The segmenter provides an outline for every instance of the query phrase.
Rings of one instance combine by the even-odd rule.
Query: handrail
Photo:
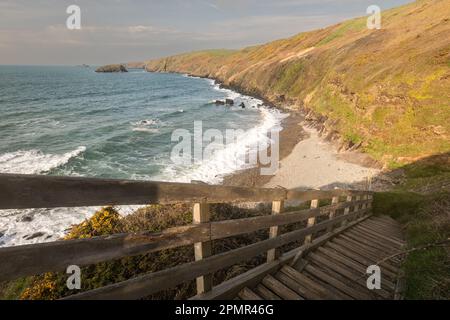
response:
[[[0,174],[0,209],[46,208],[91,206],[167,204],[172,203],[193,203],[193,225],[170,228],[158,233],[144,232],[129,234],[117,234],[106,236],[0,248],[0,281],[47,272],[64,270],[68,265],[76,264],[80,266],[188,245],[195,245],[195,261],[172,268],[141,276],[115,284],[68,297],[70,299],[125,298],[139,298],[177,285],[183,282],[197,278],[197,293],[202,294],[212,290],[212,272],[267,252],[267,265],[280,260],[279,247],[300,240],[308,247],[317,231],[331,236],[337,224],[342,229],[360,219],[370,211],[372,200],[372,192],[365,191],[339,190],[324,191],[318,190],[299,191],[276,188],[251,188],[196,184],[69,177],[5,174]],[[272,215],[221,221],[210,221],[208,203],[230,203],[235,202],[272,202]],[[236,249],[216,255],[211,255],[211,246],[213,241],[256,231],[270,228],[270,238]],[[295,212],[283,213],[284,200],[311,200],[311,208]],[[306,227],[279,235],[278,226],[306,222]],[[331,205],[319,207],[319,199],[332,199]],[[315,218],[327,215],[327,220],[317,223]],[[339,202],[344,195],[347,201]]]
[[[331,211],[346,208],[351,205],[368,203],[368,200],[351,203],[345,202],[316,209],[309,209],[278,215],[259,216],[255,217],[197,224],[171,228],[156,233],[144,232],[129,234],[118,234],[81,239],[56,241],[47,243],[31,244],[4,248],[0,248],[0,281],[10,280],[23,276],[33,275],[53,271],[62,271],[69,265],[74,264],[80,266],[92,264],[124,257],[154,252],[213,240],[217,240],[249,233],[274,226],[284,225],[301,222],[310,218],[327,214]],[[20,264],[20,269],[16,268]]]
[[[117,205],[137,205],[202,202],[211,203],[244,202],[269,202],[277,200],[301,200],[324,199],[336,196],[344,196],[363,194],[368,194],[369,192],[342,190],[320,191],[321,190],[300,191],[288,190],[277,188],[255,188],[200,184],[142,181],[92,178],[9,174],[0,174],[0,209],[53,208],[60,207],[102,206]]]
[[[193,279],[204,274],[213,272],[251,258],[265,252],[270,249],[280,247],[284,245],[298,240],[308,235],[322,230],[326,230],[328,226],[336,224],[345,220],[347,216],[342,216],[322,222],[311,227],[297,230],[286,233],[274,238],[267,239],[247,246],[232,250],[197,261],[184,264],[157,272],[144,275],[100,288],[77,294],[66,298],[67,299],[138,299]],[[353,218],[365,213],[368,209],[363,209],[348,215]]]

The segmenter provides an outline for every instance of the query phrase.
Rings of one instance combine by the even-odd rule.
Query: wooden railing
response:
[[[224,298],[229,297],[242,286],[277,268],[280,264],[299,259],[305,252],[370,215],[372,196],[371,192],[343,190],[321,191],[315,190],[302,192],[282,189],[249,188],[177,183],[93,179],[88,178],[17,175],[0,175],[0,209],[48,208],[63,207],[164,204],[177,203],[193,203],[193,224],[185,226],[170,228],[158,233],[144,232],[129,234],[116,234],[108,236],[0,248],[0,281],[53,271],[63,271],[70,265],[82,266],[124,257],[150,253],[182,246],[193,245],[195,249],[195,261],[114,284],[68,297],[68,299],[138,299],[197,278],[197,299]],[[248,218],[210,222],[209,203],[231,203],[235,202],[272,202],[272,214]],[[268,239],[212,256],[212,241],[254,232],[262,229],[270,229],[270,235]],[[213,288],[212,283],[213,273],[226,267],[248,260],[267,251],[267,263]],[[311,208],[287,213],[282,212],[286,200],[311,201]],[[292,224],[306,221],[306,228],[280,234],[279,226]],[[304,245],[282,255],[278,252],[280,247],[304,239]],[[331,205],[319,207],[319,200],[331,199]],[[318,217],[327,217],[320,222],[316,223]],[[320,237],[313,237],[320,232]]]

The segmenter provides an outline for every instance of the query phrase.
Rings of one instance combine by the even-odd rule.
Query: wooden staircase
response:
[[[246,287],[240,291],[236,299],[247,300],[287,300],[352,299],[364,300],[379,299],[392,299],[396,298],[397,283],[401,258],[395,255],[399,253],[405,245],[399,225],[391,218],[384,216],[382,217],[372,217],[358,224],[322,245],[294,263],[283,265],[277,272],[265,276],[261,282],[251,288]],[[381,289],[368,290],[366,282],[366,271],[369,265],[379,265],[381,272]]]
[[[0,209],[52,208],[65,207],[192,203],[192,224],[170,228],[157,232],[139,232],[0,248],[0,282],[50,272],[64,272],[69,265],[86,266],[131,256],[143,255],[184,246],[193,246],[195,254],[190,262],[154,272],[150,272],[113,284],[87,291],[75,291],[64,299],[139,299],[196,279],[197,293],[192,299],[284,299],[291,300],[314,299],[396,299],[397,279],[401,262],[400,253],[404,245],[399,225],[389,217],[373,217],[372,212],[373,192],[357,190],[303,191],[281,189],[252,188],[144,181],[95,179],[80,177],[61,177],[26,175],[0,174]],[[210,203],[237,203],[235,202],[272,203],[272,213],[220,221],[211,220]],[[269,238],[213,255],[215,241],[251,233],[261,230],[269,230]],[[214,284],[214,272],[242,263],[263,254],[267,257],[266,262],[222,283]],[[378,265],[381,269],[381,290],[368,290],[366,284],[367,266]],[[306,209],[284,212],[284,203],[291,200],[309,205]],[[285,225],[290,227],[286,233],[280,232]],[[288,244],[292,250],[283,251]]]

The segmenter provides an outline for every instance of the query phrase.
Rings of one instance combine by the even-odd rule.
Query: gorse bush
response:
[[[195,260],[193,246],[186,246],[159,252],[123,258],[82,267],[81,272],[81,290],[69,290],[66,285],[68,275],[63,272],[52,272],[26,279],[27,286],[19,293],[19,299],[44,300],[52,300],[126,280],[147,273],[165,269]],[[78,225],[73,226],[65,238],[66,240],[81,239],[118,233],[132,233],[142,231],[157,232],[167,228],[192,223],[192,209],[191,205],[178,204],[180,205],[152,205],[138,210],[133,214],[123,217],[115,209],[110,207],[99,210],[90,218]],[[247,217],[269,213],[270,209],[264,208],[254,210],[237,208],[230,205],[211,205],[212,220],[221,220]],[[214,254],[226,251],[267,238],[267,231],[263,230],[252,234],[215,241],[213,246]],[[195,281],[191,281],[172,289],[166,290],[150,296],[146,299],[184,299],[196,294]],[[214,273],[214,281],[218,283],[242,273],[264,261],[264,257],[258,257],[241,264]]]

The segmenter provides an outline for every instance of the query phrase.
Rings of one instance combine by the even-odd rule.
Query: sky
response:
[[[94,65],[145,60],[190,51],[217,48],[237,49],[295,35],[300,32],[322,28],[353,17],[365,16],[368,5],[376,4],[383,10],[410,2],[410,0],[216,0],[42,0],[0,0],[0,64],[55,65],[75,65],[84,63]],[[81,10],[81,30],[69,30],[66,26],[66,21],[69,16],[65,11],[69,5],[78,5]]]

